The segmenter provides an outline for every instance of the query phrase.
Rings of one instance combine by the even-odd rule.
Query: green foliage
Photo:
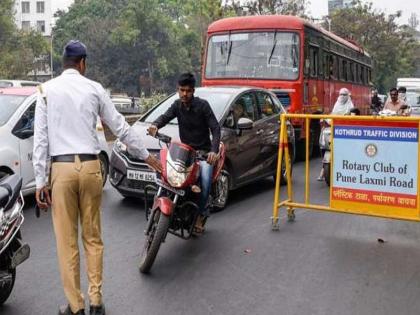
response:
[[[233,9],[237,15],[252,15],[275,14],[292,15],[304,17],[307,17],[306,13],[305,13],[308,2],[307,0],[248,0],[244,1],[238,0],[233,0],[231,4]]]
[[[149,97],[142,96],[140,99],[141,109],[142,107],[142,113],[146,112],[148,110],[160,102],[167,98],[168,95],[164,93],[153,92]]]
[[[133,95],[144,93],[148,95],[153,91],[168,91],[173,89],[176,78],[182,72],[191,71],[198,75],[200,71],[201,49],[204,44],[205,32],[209,23],[221,17],[221,4],[219,0],[200,1],[188,0],[183,1],[177,0],[97,0],[83,1],[79,0],[75,2],[67,13],[60,12],[58,21],[54,30],[55,69],[61,71],[59,64],[62,48],[68,40],[77,38],[85,43],[88,48],[88,75],[115,91],[123,91]]]
[[[17,79],[23,79],[27,78],[28,73],[32,71],[36,72],[37,64],[36,60],[44,57],[48,52],[48,43],[40,33],[34,31],[26,32],[19,31],[17,30],[13,20],[14,13],[13,9],[14,1],[10,0],[2,0],[0,4],[0,78]]]
[[[401,27],[396,23],[396,18],[400,17],[401,11],[387,15],[385,13],[374,10],[371,3],[365,4],[358,0],[354,7],[338,10],[333,13],[331,17],[331,28],[333,32],[345,38],[353,39],[368,51],[373,60],[373,83],[381,92],[385,92],[396,84],[396,78],[404,76],[411,76],[415,71],[416,67],[415,60],[419,52],[419,45],[406,25]]]

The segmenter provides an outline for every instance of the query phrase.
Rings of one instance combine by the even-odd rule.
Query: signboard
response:
[[[333,139],[333,159],[331,185],[330,204],[332,208],[340,209],[344,212],[349,212],[404,219],[419,220],[418,180],[419,148],[419,130],[417,122],[352,121],[344,120],[334,122]]]

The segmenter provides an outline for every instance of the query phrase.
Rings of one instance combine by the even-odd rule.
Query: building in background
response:
[[[328,15],[331,15],[335,10],[340,9],[347,7],[349,7],[353,5],[354,0],[328,0]]]
[[[75,0],[15,0],[15,22],[18,28],[27,31],[36,30],[49,39],[51,44],[53,40],[52,31],[55,22],[54,14],[59,10],[66,10]],[[43,58],[36,60],[37,68],[31,73],[27,75],[34,79],[43,81],[52,77],[50,61],[50,56],[48,55]]]
[[[45,36],[49,36],[51,34],[51,30],[53,18],[53,13],[51,5],[52,0],[19,0],[15,2],[15,22],[18,28],[25,30],[35,29],[40,32]]]

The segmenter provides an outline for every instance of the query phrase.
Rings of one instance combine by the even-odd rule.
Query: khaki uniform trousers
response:
[[[103,244],[101,237],[101,220],[100,209],[102,193],[102,178],[99,160],[81,162],[77,155],[75,162],[52,162],[51,180],[52,196],[52,218],[56,238],[59,267],[64,291],[73,313],[85,308],[83,295],[80,288],[80,263],[78,241],[79,218],[82,232],[82,238],[86,259],[88,280],[89,284],[88,293],[91,305],[100,305],[102,301]]]

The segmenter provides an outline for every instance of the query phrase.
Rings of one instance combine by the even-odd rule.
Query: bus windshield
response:
[[[299,34],[294,32],[259,32],[239,33],[219,35],[214,35],[209,39],[208,46],[206,67],[205,72],[206,78],[238,78],[265,79],[294,80],[298,79],[299,73]]]

